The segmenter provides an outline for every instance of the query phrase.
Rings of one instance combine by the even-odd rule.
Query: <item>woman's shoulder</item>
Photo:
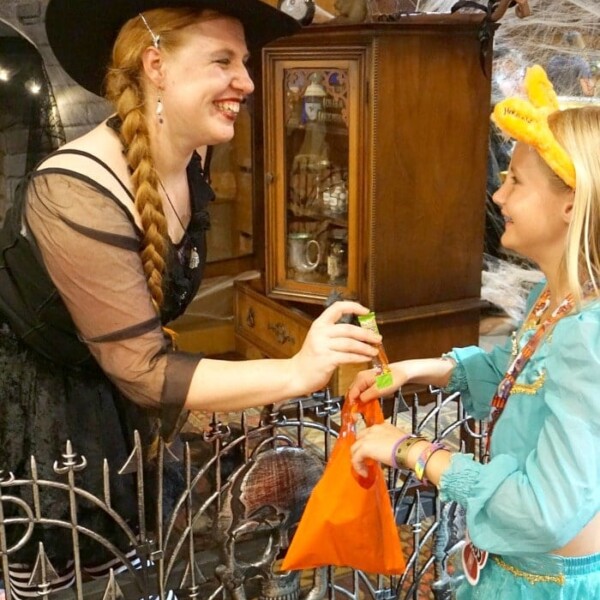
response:
[[[34,178],[44,177],[48,183],[45,189],[47,194],[61,197],[66,194],[72,198],[86,198],[86,203],[96,198],[101,205],[108,201],[117,205],[128,214],[128,220],[133,219],[139,229],[141,225],[141,220],[135,206],[131,181],[118,137],[103,123],[88,133],[64,145],[40,163],[33,174]]]
[[[115,132],[103,122],[95,128],[83,135],[62,145],[57,151],[50,155],[38,165],[37,170],[42,170],[48,167],[48,164],[54,164],[84,175],[88,174],[88,169],[93,171],[99,163],[112,172],[125,182],[129,180],[127,165],[122,152],[122,145]],[[82,160],[81,157],[87,157],[87,160]]]

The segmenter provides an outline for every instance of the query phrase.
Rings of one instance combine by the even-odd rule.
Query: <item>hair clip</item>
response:
[[[160,43],[160,35],[156,35],[150,27],[146,19],[142,13],[139,13],[139,15],[152,38],[152,42],[154,47],[158,50]]]
[[[497,103],[493,112],[492,119],[502,131],[516,140],[532,146],[554,172],[571,188],[575,188],[576,176],[574,164],[566,151],[556,140],[548,124],[548,116],[554,112],[560,110],[557,95],[543,68],[537,64],[527,69],[524,81],[524,85],[528,100],[516,97],[508,98]]]

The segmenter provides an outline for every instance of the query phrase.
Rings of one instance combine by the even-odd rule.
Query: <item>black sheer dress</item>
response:
[[[31,455],[36,457],[38,479],[58,479],[52,465],[63,456],[69,439],[76,454],[85,456],[87,467],[76,474],[76,484],[103,498],[103,458],[107,459],[111,473],[110,484],[111,504],[120,515],[134,523],[137,517],[136,475],[117,475],[133,448],[133,430],[139,430],[145,445],[158,430],[168,438],[175,430],[195,367],[202,356],[174,351],[161,327],[183,313],[200,285],[206,252],[205,234],[209,226],[207,204],[214,196],[203,175],[199,156],[195,154],[187,169],[191,200],[191,219],[181,240],[170,244],[164,279],[165,302],[159,319],[152,306],[138,251],[141,233],[130,205],[134,200],[124,184],[97,159],[78,151],[58,151],[38,166],[12,207],[0,236],[0,469],[3,477],[31,478]],[[36,526],[32,537],[11,559],[31,564],[37,553],[40,540],[57,569],[72,555],[70,530]],[[79,502],[79,523],[123,545],[123,540],[110,519],[88,501]],[[44,487],[40,500],[43,517],[69,520],[69,501],[64,491]],[[87,564],[99,564],[108,558],[100,545],[81,537]],[[20,495],[32,506],[31,488],[4,486],[1,495]],[[23,536],[23,526],[14,526],[6,533],[9,547]],[[20,515],[19,504],[5,499],[2,504],[5,516]]]

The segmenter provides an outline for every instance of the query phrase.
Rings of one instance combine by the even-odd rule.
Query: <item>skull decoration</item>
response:
[[[261,451],[234,472],[223,492],[221,507],[217,522],[217,534],[222,562],[215,572],[233,600],[246,600],[244,582],[250,578],[260,576],[269,584],[262,588],[269,591],[267,597],[294,600],[299,597],[299,581],[296,573],[277,575],[272,574],[272,566],[280,551],[289,545],[289,533],[298,523],[312,490],[322,475],[323,462],[302,448],[284,446]],[[282,595],[273,595],[279,578]]]

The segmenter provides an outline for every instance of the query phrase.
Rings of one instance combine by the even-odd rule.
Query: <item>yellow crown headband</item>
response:
[[[563,147],[558,143],[548,125],[548,116],[559,109],[558,99],[553,87],[542,67],[537,64],[527,69],[524,81],[524,87],[529,100],[516,97],[508,98],[496,104],[493,112],[492,119],[502,131],[517,140],[533,147],[553,171],[571,188],[575,188],[576,180],[575,167],[570,157]]]

